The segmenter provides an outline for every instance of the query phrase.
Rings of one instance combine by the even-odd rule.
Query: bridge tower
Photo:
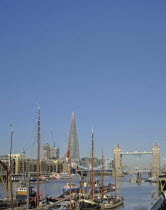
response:
[[[153,163],[152,164],[152,177],[156,176],[154,177],[156,177],[160,175],[160,147],[159,146],[155,144],[152,148]]]
[[[114,165],[113,174],[117,173],[116,174],[116,176],[123,176],[123,171],[122,160],[122,156],[121,152],[122,154],[122,149],[119,145],[119,143],[114,149]]]

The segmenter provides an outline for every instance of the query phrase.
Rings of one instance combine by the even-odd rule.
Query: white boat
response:
[[[53,174],[49,177],[52,179],[69,179],[69,174],[67,173],[51,173]]]
[[[150,177],[147,181],[151,182],[152,183],[157,183],[157,178],[155,177]]]
[[[68,173],[60,173],[59,175],[59,179],[69,179],[70,177]]]
[[[50,176],[51,179],[59,179],[60,178],[60,174],[58,173],[52,173]]]

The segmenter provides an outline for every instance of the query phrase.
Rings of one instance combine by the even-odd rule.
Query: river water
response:
[[[151,183],[145,182],[140,185],[136,183],[130,183],[126,181],[132,176],[128,175],[120,178],[117,178],[117,195],[125,197],[124,198],[124,206],[121,206],[116,209],[121,210],[121,209],[126,210],[142,210],[149,209],[147,208],[151,205],[152,199],[152,194],[153,192],[157,192],[157,184],[153,184]],[[66,185],[67,181],[68,180],[64,180],[60,179],[62,180],[50,180],[49,183],[40,184],[40,192],[44,192],[46,196],[48,194],[53,197],[57,197],[59,195],[63,192],[62,188]],[[110,183],[114,183],[114,178],[110,176],[105,176],[105,184]],[[5,191],[4,187],[2,183],[0,183],[0,196],[3,197],[5,196]],[[78,184],[80,179],[79,177],[74,177],[72,181],[74,183]],[[19,184],[19,183],[13,183],[14,192],[17,188]],[[97,178],[100,179],[100,177]]]

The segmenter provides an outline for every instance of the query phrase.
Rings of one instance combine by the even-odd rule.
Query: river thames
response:
[[[153,183],[145,182],[139,185],[136,183],[131,183],[126,181],[131,177],[130,175],[126,175],[126,176],[119,178],[117,178],[117,195],[125,197],[124,198],[124,205],[116,209],[121,210],[119,209],[128,210],[142,210],[149,209],[147,208],[151,205],[152,199],[152,193],[157,192],[158,186],[157,188],[157,184]],[[46,194],[44,195],[49,195],[53,197],[57,197],[58,195],[62,194],[63,190],[63,187],[67,184],[67,180],[60,179],[58,180],[51,180],[47,183],[40,184],[40,192],[44,192]],[[114,178],[111,176],[105,176],[105,184],[110,183],[114,183]],[[0,195],[1,197],[5,196],[5,191],[4,187],[2,183],[0,183]],[[78,184],[80,179],[79,177],[74,177],[72,182]],[[13,183],[13,188],[16,192],[16,190],[19,185],[19,183]],[[96,178],[100,179],[100,176]],[[114,192],[111,193],[114,194]]]

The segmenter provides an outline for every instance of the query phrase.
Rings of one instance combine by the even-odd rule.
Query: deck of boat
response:
[[[112,204],[114,203],[108,203],[101,205],[101,209],[112,209],[124,204],[124,201],[119,201],[119,202]]]

